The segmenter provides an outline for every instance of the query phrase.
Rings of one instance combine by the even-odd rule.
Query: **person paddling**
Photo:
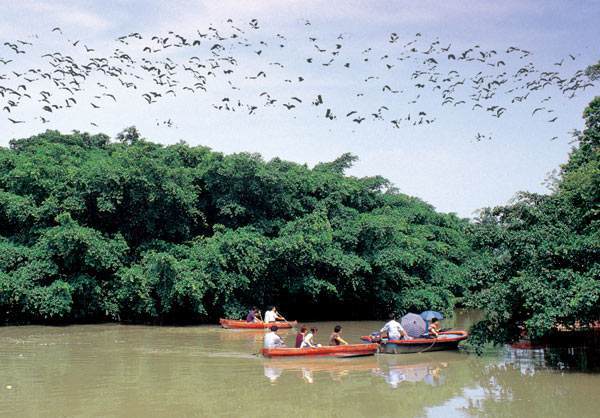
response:
[[[261,321],[261,312],[256,307],[252,307],[252,308],[248,313],[247,317],[246,318],[246,322],[257,322]]]
[[[395,315],[391,314],[389,318],[390,319],[384,326],[380,331],[382,333],[386,333],[389,340],[399,340],[403,338],[406,339],[412,339],[407,333],[399,322],[395,320]]]
[[[277,311],[276,307],[272,306],[270,309],[265,312],[264,322],[268,323],[272,322],[281,321],[285,321],[285,317],[284,319]]]
[[[285,347],[284,343],[280,336],[277,334],[278,328],[275,324],[270,327],[270,332],[266,333],[264,339],[264,348],[272,348]]]
[[[329,345],[334,346],[344,345],[348,345],[348,344],[343,338],[342,340],[341,333],[342,328],[340,325],[336,325],[333,332],[330,336],[329,343]]]

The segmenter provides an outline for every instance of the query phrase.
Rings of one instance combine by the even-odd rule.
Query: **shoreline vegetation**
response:
[[[357,159],[348,153],[313,168],[275,158],[266,162],[257,154],[242,153],[227,155],[184,143],[166,146],[143,139],[134,127],[125,129],[113,142],[107,135],[50,131],[28,138],[10,141],[9,148],[0,148],[0,308],[4,323],[44,323],[61,324],[111,321],[145,323],[216,323],[219,317],[241,317],[250,306],[282,305],[287,317],[348,320],[382,318],[392,311],[399,313],[432,309],[449,314],[456,305],[485,310],[485,317],[472,328],[471,344],[513,342],[525,334],[534,339],[545,336],[555,328],[592,323],[600,318],[600,98],[594,99],[584,112],[585,130],[575,133],[576,144],[545,195],[522,192],[509,205],[483,209],[476,220],[436,212],[430,204],[401,193],[380,176],[357,178],[343,174]]]

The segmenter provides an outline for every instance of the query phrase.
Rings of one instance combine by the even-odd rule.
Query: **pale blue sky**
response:
[[[438,119],[431,126],[392,128],[388,124],[374,122],[357,125],[340,120],[328,121],[310,109],[292,113],[279,110],[252,115],[214,111],[209,104],[229,93],[216,91],[207,96],[183,95],[149,106],[137,94],[121,93],[118,103],[108,104],[98,111],[83,105],[54,116],[45,126],[36,121],[14,126],[0,113],[0,145],[6,145],[11,138],[25,137],[45,129],[101,131],[113,136],[124,127],[135,124],[147,139],[170,144],[182,139],[193,145],[201,144],[226,153],[241,151],[259,152],[267,159],[277,157],[312,165],[350,151],[361,158],[350,173],[357,176],[380,174],[390,179],[402,192],[418,196],[442,211],[468,216],[481,207],[506,203],[518,190],[545,191],[541,184],[547,173],[567,159],[571,130],[582,127],[581,114],[585,105],[599,90],[596,85],[571,100],[553,94],[552,105],[559,120],[550,125],[541,117],[531,118],[533,102],[525,106],[511,106],[500,120],[467,108],[440,108],[439,101],[428,103],[428,93],[423,93],[423,108]],[[458,50],[478,43],[482,48],[504,50],[512,44],[532,52],[530,59],[537,68],[555,70],[553,63],[572,53],[577,60],[565,62],[565,72],[571,73],[600,59],[599,1],[355,1],[156,1],[61,1],[3,0],[0,21],[0,41],[30,40],[36,45],[30,54],[20,54],[18,64],[27,68],[38,65],[39,52],[65,46],[65,39],[82,42],[101,51],[115,48],[114,38],[137,30],[146,37],[172,30],[186,35],[205,31],[210,22],[219,27],[229,17],[242,27],[252,18],[259,19],[262,35],[285,34],[291,46],[272,57],[287,64],[281,75],[306,76],[307,82],[301,86],[283,85],[272,77],[260,86],[277,96],[323,92],[333,109],[361,107],[374,108],[389,101],[401,114],[421,109],[408,106],[406,98],[385,98],[375,95],[360,102],[349,92],[363,88],[362,76],[373,73],[373,67],[354,67],[349,72],[306,65],[302,57],[314,55],[305,41],[309,33],[331,46],[340,32],[344,34],[344,50],[351,58],[360,59],[360,51],[367,47],[383,52],[389,50],[388,35],[395,31],[405,43],[417,32],[422,33],[423,42],[439,39],[442,45],[450,44]],[[410,73],[403,73],[399,63],[397,72],[383,74],[396,86],[410,85]],[[249,72],[262,67],[251,51],[242,57]],[[474,142],[475,132],[492,133],[493,141]],[[155,121],[172,118],[177,128],[157,127]],[[11,50],[1,47],[0,58],[15,58]],[[58,40],[49,30],[61,26],[64,36]],[[302,24],[304,18],[313,22],[309,28]],[[90,86],[89,97],[99,92]],[[0,75],[9,70],[0,65]],[[98,128],[89,125],[94,120]]]

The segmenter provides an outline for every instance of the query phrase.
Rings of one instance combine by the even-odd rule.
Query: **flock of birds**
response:
[[[300,22],[305,34],[296,44],[280,33],[266,35],[256,18],[240,26],[228,19],[221,29],[210,24],[205,31],[198,31],[191,36],[174,32],[145,36],[137,32],[118,37],[111,46],[90,47],[81,40],[69,40],[58,26],[45,36],[63,48],[34,56],[32,51],[40,36],[4,42],[0,52],[0,109],[12,124],[25,124],[32,118],[48,124],[56,113],[80,106],[88,106],[98,112],[127,95],[133,95],[148,106],[188,95],[217,111],[253,114],[263,111],[293,112],[311,110],[317,116],[331,121],[340,120],[359,125],[370,122],[384,122],[395,128],[433,124],[437,118],[430,108],[434,102],[438,109],[467,107],[495,118],[505,117],[513,107],[553,124],[558,118],[552,105],[556,96],[570,99],[593,85],[581,69],[569,74],[560,71],[577,58],[571,54],[545,69],[534,65],[530,51],[514,46],[496,50],[476,45],[460,48],[436,39],[426,41],[420,32],[406,41],[393,32],[378,46],[360,48],[344,33],[323,40],[313,34],[311,21]],[[327,91],[340,80],[346,82],[340,88],[348,96],[342,100]],[[174,127],[173,116],[167,114],[168,120],[156,120],[157,125]],[[487,135],[477,133],[476,140],[489,139]]]

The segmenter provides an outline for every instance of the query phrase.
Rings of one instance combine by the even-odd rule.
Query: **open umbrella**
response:
[[[422,317],[413,313],[409,313],[401,318],[401,324],[409,336],[414,337],[418,337],[424,334],[426,329],[426,324]]]
[[[443,320],[444,318],[443,314],[439,312],[435,311],[428,310],[421,313],[420,316],[426,321],[431,321],[431,319],[436,318],[439,320]]]

